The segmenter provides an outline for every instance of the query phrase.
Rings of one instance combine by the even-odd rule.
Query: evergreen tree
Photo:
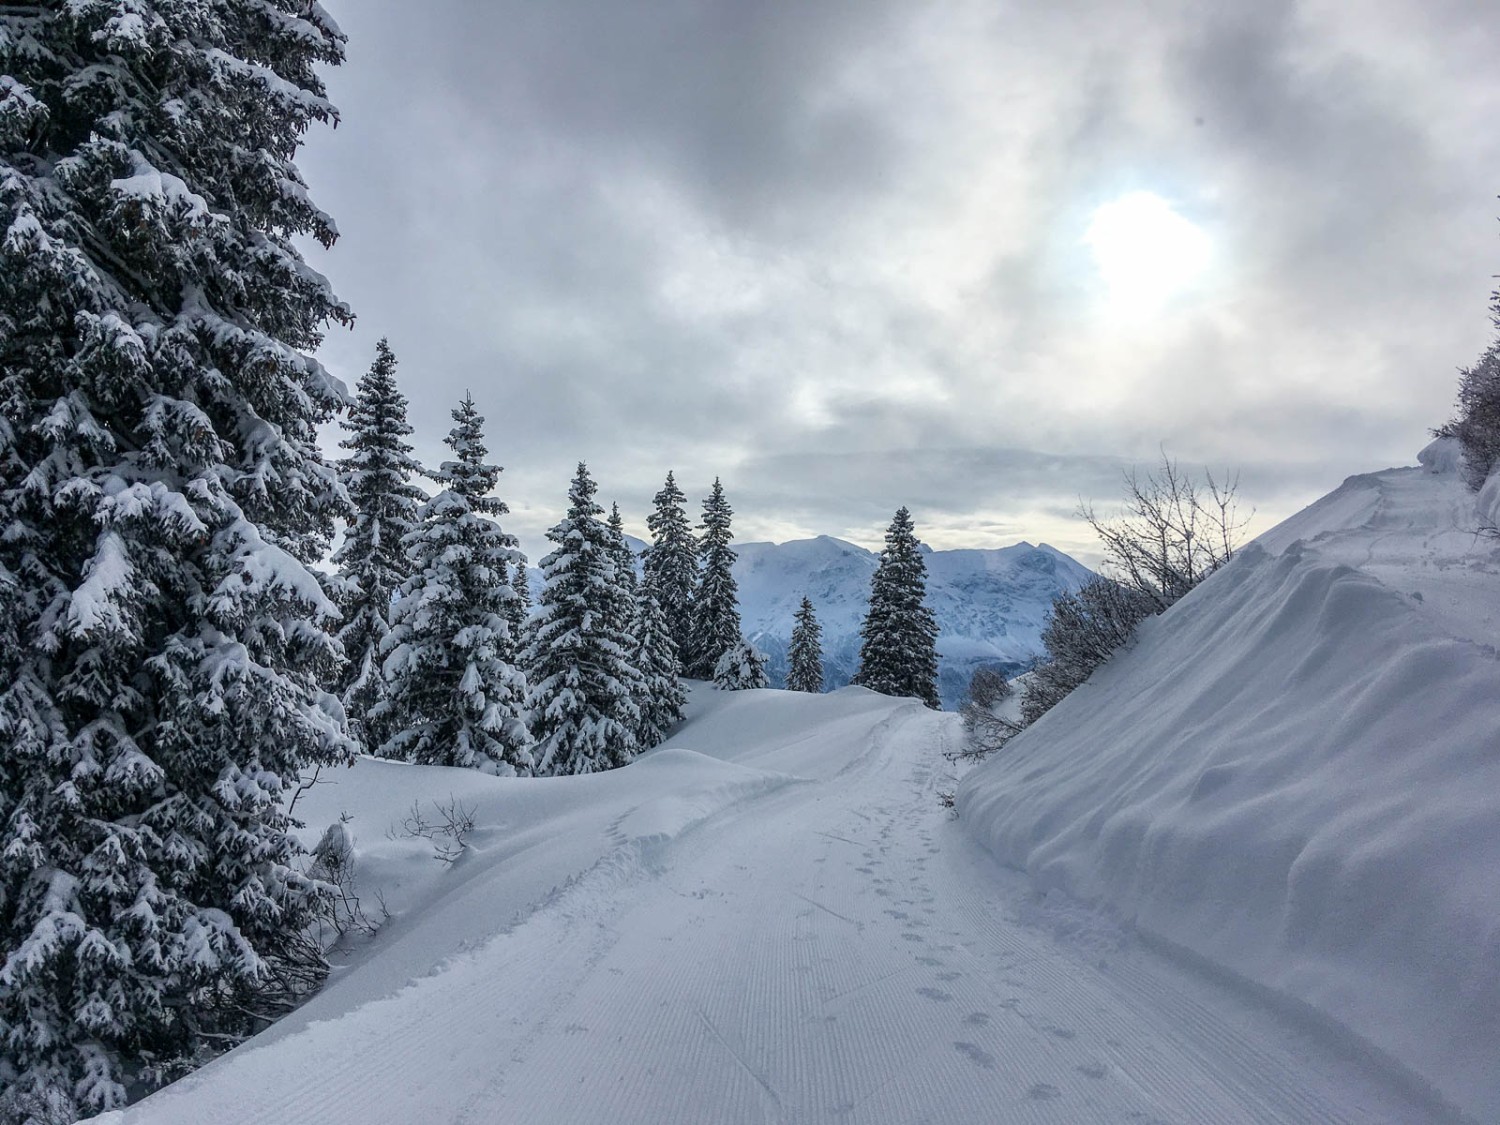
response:
[[[612,546],[615,556],[618,585],[627,592],[633,600],[637,591],[638,581],[635,555],[625,538],[622,518],[618,504],[614,502],[608,522]]]
[[[301,936],[327,891],[300,873],[283,800],[302,767],[352,755],[334,700],[318,691],[340,675],[334,608],[307,564],[325,552],[344,493],[317,450],[317,429],[344,403],[343,389],[309,356],[326,324],[352,316],[294,249],[297,235],[333,243],[333,222],[309,201],[293,159],[308,125],[335,117],[315,68],[341,61],[344,37],[317,4],[76,0],[5,7],[0,19],[0,553],[0,1007],[0,1120],[62,1120],[106,1110],[249,1033],[319,975]]]
[[[810,600],[804,596],[797,612],[788,650],[789,668],[786,685],[789,690],[821,694],[824,684],[824,673],[821,648],[821,628],[815,617],[814,608]]]
[[[374,710],[377,721],[393,732],[379,749],[382,755],[420,763],[473,767],[505,776],[532,773],[531,739],[526,723],[527,680],[519,668],[512,624],[519,599],[509,581],[510,568],[521,560],[514,537],[503,531],[494,518],[509,512],[506,504],[491,495],[502,469],[486,462],[483,422],[470,395],[452,412],[456,424],[445,440],[456,456],[432,475],[445,489],[422,505],[420,525],[404,538],[413,574],[400,588],[383,652],[390,697]]]
[[[613,504],[606,526],[614,571],[614,581],[603,590],[608,606],[607,613],[626,637],[627,660],[621,674],[626,675],[630,696],[635,705],[634,719],[622,712],[620,718],[623,723],[635,722],[634,730],[640,734],[640,712],[649,702],[649,694],[639,662],[639,647],[636,557],[624,537],[623,521],[617,504]]]
[[[558,775],[596,772],[629,763],[636,750],[635,732],[640,726],[638,677],[632,661],[634,647],[621,618],[616,551],[609,528],[599,517],[604,510],[593,499],[598,488],[581,462],[569,490],[569,507],[563,520],[547,533],[556,547],[541,563],[546,580],[524,660],[532,686],[528,702],[538,743],[537,772]]]
[[[686,499],[669,470],[663,489],[653,497],[654,510],[646,519],[653,541],[643,554],[644,577],[654,591],[680,656],[686,660],[692,639],[693,598],[698,579],[697,546],[685,508]]]
[[[518,552],[513,565],[513,571],[509,576],[512,589],[516,596],[510,603],[509,614],[512,634],[517,652],[524,650],[528,641],[527,635],[532,602],[527,571],[528,561],[524,553]]]
[[[743,690],[764,688],[768,686],[765,657],[748,642],[738,636],[716,663],[713,676],[714,686],[720,690]]]
[[[925,605],[926,569],[909,511],[904,506],[898,510],[885,536],[885,546],[872,581],[869,609],[861,630],[860,666],[852,682],[887,695],[916,697],[933,709],[941,709],[936,687],[937,669],[936,639],[939,631],[932,611]]]
[[[380,652],[389,629],[392,596],[410,574],[403,539],[417,526],[417,507],[426,497],[410,480],[421,471],[405,438],[413,431],[407,420],[407,399],[398,391],[395,380],[396,360],[384,338],[377,343],[377,357],[368,373],[360,380],[357,399],[344,424],[351,435],[340,444],[352,453],[340,463],[341,478],[353,504],[355,513],[334,563],[340,567],[338,594],[345,618],[338,635],[349,663],[338,686],[353,736],[371,752],[384,742],[387,733],[371,727],[370,712],[386,695]]]
[[[657,600],[649,584],[642,583],[636,601],[636,642],[634,664],[641,678],[642,692],[639,702],[640,718],[636,740],[642,750],[658,745],[666,736],[668,729],[682,720],[685,695],[680,679],[681,671],[676,648]]]
[[[692,632],[684,663],[688,677],[712,680],[720,657],[740,641],[741,627],[737,604],[737,585],[731,569],[737,556],[730,546],[732,510],[726,500],[720,480],[716,477],[711,493],[703,505],[702,535],[699,542],[700,580],[695,592],[692,608]]]

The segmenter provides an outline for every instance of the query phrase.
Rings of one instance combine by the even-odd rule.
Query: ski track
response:
[[[732,1123],[1025,1122],[1337,1123],[1440,1121],[1437,1112],[1317,1033],[1142,947],[1102,916],[1033,896],[1023,879],[994,865],[937,804],[956,718],[895,701],[862,734],[866,747],[824,781],[786,786],[737,803],[672,839],[628,839],[628,810],[605,828],[614,848],[602,862],[519,924],[386,998],[261,1047],[248,1046],[118,1117],[149,1124],[230,1122],[246,1125],[487,1122]],[[802,737],[804,758],[819,745]]]

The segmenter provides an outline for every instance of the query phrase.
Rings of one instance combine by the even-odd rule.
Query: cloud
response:
[[[422,457],[438,461],[452,403],[471,388],[487,416],[515,526],[532,549],[559,512],[573,464],[587,459],[636,532],[667,468],[698,490],[722,474],[746,536],[831,533],[875,544],[890,511],[906,502],[933,543],[986,546],[1022,537],[1088,553],[1089,539],[1070,514],[1079,494],[1103,499],[1120,466],[1154,459],[1161,444],[1188,462],[1237,467],[1263,522],[1282,516],[1354,472],[1409,460],[1450,406],[1454,371],[1483,348],[1496,254],[1500,29],[1468,3],[1379,0],[1356,13],[1330,0],[1243,5],[1157,4],[1140,10],[1089,0],[1042,6],[695,0],[656,5],[575,2],[410,6],[371,0],[338,15],[351,37],[350,62],[330,79],[345,122],[311,138],[301,162],[317,197],[345,230],[335,250],[311,255],[361,316],[356,330],[329,338],[324,362],[351,382],[389,334],[411,397]],[[1157,193],[1213,240],[1213,263],[1197,286],[1138,324],[1111,319],[1083,237],[1095,208],[1134,190]]]

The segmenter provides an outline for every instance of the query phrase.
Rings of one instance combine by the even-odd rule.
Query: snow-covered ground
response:
[[[1268,533],[1164,616],[1145,624],[1135,645],[963,782],[957,799],[965,823],[998,859],[1027,873],[1034,886],[1110,907],[1137,930],[1338,1024],[1385,1054],[1387,1069],[1408,1072],[1480,1121],[1500,1121],[1500,644],[1500,540],[1482,532],[1500,517],[1500,476],[1476,499],[1456,478],[1452,445],[1436,442],[1423,456],[1425,466],[1360,476]]]
[[[1158,956],[1098,914],[1053,896],[1038,900],[1025,879],[1000,867],[938,803],[938,791],[951,785],[942,753],[958,735],[958,718],[852,688],[829,695],[696,690],[690,719],[668,744],[628,767],[599,776],[545,780],[495,779],[465,771],[361,761],[301,799],[310,833],[349,811],[367,905],[379,887],[396,917],[374,940],[358,945],[321,995],[280,1025],[136,1106],[100,1119],[114,1125],[474,1123],[1009,1122],[1424,1122],[1444,1119],[1432,1103],[1338,1038]],[[425,813],[452,797],[475,811],[469,849],[450,867],[436,860],[427,841],[386,834],[416,800]]]

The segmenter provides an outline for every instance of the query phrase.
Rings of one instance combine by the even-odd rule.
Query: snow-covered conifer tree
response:
[[[633,644],[619,615],[618,557],[609,527],[599,517],[604,510],[593,499],[598,488],[581,462],[569,489],[569,507],[562,521],[547,532],[556,547],[541,563],[546,581],[523,661],[532,684],[529,703],[537,746],[537,772],[556,775],[596,772],[629,763],[637,749],[639,679],[633,661]]]
[[[824,673],[821,648],[821,628],[816,619],[813,604],[805,595],[797,612],[788,650],[789,667],[786,685],[789,690],[821,694],[824,684]]]
[[[633,601],[637,590],[638,582],[636,567],[636,557],[626,540],[623,525],[623,521],[618,504],[614,503],[607,523],[611,536],[612,546],[615,553],[617,578],[619,586],[628,593]]]
[[[649,583],[642,583],[636,597],[634,663],[641,680],[641,694],[639,700],[640,719],[636,739],[642,750],[655,746],[664,739],[669,728],[681,720],[685,696],[680,678],[681,670],[676,648],[657,600]]]
[[[640,712],[649,702],[649,691],[639,664],[640,648],[638,636],[638,579],[636,569],[636,557],[624,537],[623,520],[617,503],[613,505],[606,526],[614,567],[614,582],[605,590],[610,618],[625,636],[628,658],[624,670],[635,709],[635,731],[640,732]],[[626,722],[633,721],[623,712],[619,717]]]
[[[532,605],[527,569],[528,561],[524,553],[518,552],[509,574],[510,585],[516,596],[510,604],[509,617],[514,642],[517,653],[521,652],[527,644],[528,622]]]
[[[741,637],[737,637],[733,643],[725,650],[716,664],[713,676],[714,686],[720,690],[744,690],[768,687],[765,657],[748,642]]]
[[[293,158],[309,124],[334,118],[316,67],[341,61],[344,37],[318,4],[282,2],[75,0],[3,7],[0,31],[0,622],[0,974],[0,1120],[64,1120],[107,1109],[245,1035],[318,975],[301,938],[325,891],[300,872],[283,800],[302,767],[351,756],[336,700],[319,689],[337,680],[342,659],[329,627],[338,613],[307,564],[325,552],[344,493],[318,452],[316,430],[344,402],[344,390],[309,356],[326,324],[352,316],[294,249],[299,234],[332,244],[335,226],[309,199]]]
[[[391,597],[409,575],[410,567],[402,542],[417,525],[417,507],[426,497],[411,481],[422,469],[411,456],[412,446],[403,439],[413,431],[407,420],[407,402],[395,382],[396,359],[385,339],[380,339],[372,368],[359,382],[357,399],[344,424],[350,435],[340,446],[352,452],[340,464],[340,474],[355,511],[344,541],[333,560],[340,568],[338,598],[345,617],[338,636],[349,662],[339,686],[351,732],[367,750],[375,751],[388,733],[371,726],[370,711],[386,696],[386,686],[381,670],[381,647],[390,628]]]
[[[669,470],[664,486],[653,498],[654,510],[646,519],[653,541],[643,554],[644,576],[653,589],[681,658],[686,659],[692,635],[692,602],[698,579],[697,546],[685,508],[686,498]]]
[[[692,630],[684,663],[687,676],[700,679],[712,679],[720,657],[741,641],[741,626],[737,603],[737,586],[732,570],[736,555],[730,544],[733,538],[731,528],[732,510],[726,499],[719,479],[715,478],[712,490],[703,506],[702,535],[699,542],[700,578],[692,604]]]
[[[483,421],[470,395],[452,412],[456,425],[445,440],[456,456],[432,475],[445,488],[421,507],[421,523],[404,539],[413,573],[400,589],[383,651],[389,698],[375,709],[376,721],[391,733],[378,752],[411,762],[473,767],[506,776],[532,773],[532,742],[526,721],[527,680],[518,666],[512,623],[518,599],[508,575],[521,558],[514,537],[503,531],[494,518],[509,511],[504,503],[491,495],[502,469],[486,462]]]
[[[933,709],[941,709],[936,687],[937,669],[936,639],[939,631],[932,611],[925,605],[926,569],[909,511],[904,506],[898,510],[885,536],[885,546],[872,579],[870,604],[861,630],[862,642],[859,668],[852,682],[887,695],[916,697]]]

